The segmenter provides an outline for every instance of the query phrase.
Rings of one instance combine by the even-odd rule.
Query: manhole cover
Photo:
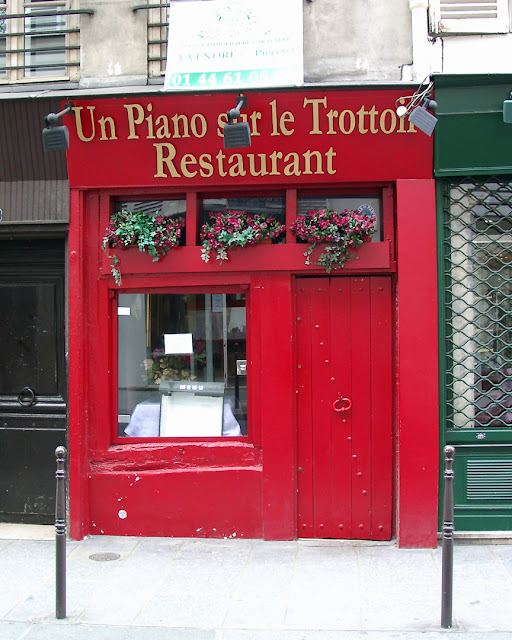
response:
[[[89,556],[89,559],[96,561],[111,561],[116,560],[120,558],[120,554],[111,552],[104,552],[100,553],[96,553]]]

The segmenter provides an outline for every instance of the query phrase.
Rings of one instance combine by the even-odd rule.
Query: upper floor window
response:
[[[429,7],[430,31],[436,34],[464,34],[507,33],[509,29],[508,0],[430,0]]]
[[[165,73],[165,69],[167,53],[168,29],[168,20],[169,2],[159,5],[153,3],[148,11],[147,33],[148,41],[148,74],[149,78],[163,79]]]
[[[166,2],[152,2],[148,4],[140,3],[133,7],[134,12],[142,11],[147,12],[147,67],[149,82],[156,83],[162,82],[165,74],[167,54],[169,19],[169,0]]]
[[[75,0],[0,0],[0,82],[23,82],[43,80],[77,80],[79,73],[79,17],[74,11]]]

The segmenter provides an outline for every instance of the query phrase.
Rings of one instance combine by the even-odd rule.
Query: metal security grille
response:
[[[443,212],[444,261],[447,427],[452,428],[512,428],[512,182],[496,178],[473,179],[465,177],[458,182],[451,181],[444,184]]]

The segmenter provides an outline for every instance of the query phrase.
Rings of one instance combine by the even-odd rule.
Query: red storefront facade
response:
[[[74,102],[68,157],[71,204],[69,271],[69,363],[70,534],[76,539],[91,534],[286,539],[301,537],[389,540],[395,536],[402,547],[436,545],[439,450],[435,201],[432,173],[432,140],[395,115],[395,102],[404,88],[364,88],[251,92],[243,116],[251,126],[251,148],[223,149],[222,129],[226,111],[235,105],[236,94],[168,94],[82,99]],[[120,429],[121,380],[126,374],[122,351],[129,344],[122,313],[135,320],[135,304],[144,303],[146,347],[150,348],[154,308],[169,302],[161,296],[196,296],[195,300],[224,301],[224,329],[241,341],[233,320],[244,304],[243,342],[245,427],[236,435],[188,437],[185,426],[178,435],[128,435]],[[378,202],[379,232],[343,268],[327,274],[323,267],[305,263],[304,249],[289,229],[301,205],[329,202]],[[183,202],[186,241],[157,262],[133,248],[120,252],[122,284],[115,284],[108,255],[100,247],[111,213],[119,206],[134,202]],[[279,202],[287,229],[284,243],[234,249],[226,261],[202,261],[199,231],[209,204],[231,200],[265,204]],[[240,394],[238,372],[225,374],[225,387]],[[231,358],[225,339],[226,363]]]

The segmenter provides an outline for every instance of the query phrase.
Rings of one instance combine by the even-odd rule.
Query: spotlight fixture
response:
[[[436,112],[437,104],[431,97],[431,92],[433,85],[433,81],[425,82],[426,78],[421,84],[417,91],[411,96],[400,97],[395,103],[395,107],[398,117],[402,118],[407,115],[410,122],[423,132],[430,136],[439,120],[426,109]],[[408,99],[409,103],[405,104]]]
[[[247,97],[240,94],[237,98],[237,107],[227,112],[228,122],[223,126],[224,144],[224,148],[228,148],[251,147],[251,140],[249,124],[246,122],[233,122],[233,120],[240,117],[240,108],[247,108]]]
[[[52,113],[48,114],[45,118],[46,127],[42,130],[43,146],[45,152],[64,150],[69,148],[69,132],[66,126],[57,126],[60,117],[66,114],[72,114],[73,105],[70,103],[66,103],[65,109],[56,114]]]
[[[430,95],[428,93],[421,105],[414,108],[409,116],[409,121],[422,131],[431,137],[431,135],[438,121],[436,117],[427,111],[427,108],[433,110],[437,107],[437,103],[430,99]]]
[[[506,123],[512,124],[512,91],[510,94],[510,98],[503,101],[503,121]]]
[[[403,117],[404,116],[408,113],[408,109],[407,106],[403,105],[399,105],[396,109],[396,112],[399,117]]]

